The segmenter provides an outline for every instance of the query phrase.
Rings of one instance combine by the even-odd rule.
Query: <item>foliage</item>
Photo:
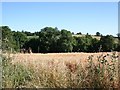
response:
[[[59,47],[58,48],[59,52],[72,52],[73,46],[72,47],[73,41],[71,40],[73,40],[71,32],[66,30],[61,30],[61,34],[59,39],[58,42]]]
[[[82,35],[82,33],[80,32],[78,33],[76,34],[78,35]]]
[[[19,49],[23,48],[24,43],[27,41],[27,37],[24,33],[17,31],[16,33],[14,30],[13,34],[13,38],[15,42],[16,48],[16,50],[21,50]]]
[[[7,26],[2,26],[0,29],[2,32],[2,46],[3,52],[6,51],[11,51],[11,52],[15,51],[19,52],[21,49],[25,48],[27,50],[29,48],[31,48],[34,53],[48,53],[65,52],[91,52],[108,51],[119,51],[120,45],[120,44],[115,41],[116,38],[111,35],[101,36],[100,40],[94,38],[90,35],[87,32],[87,34],[80,37],[72,36],[72,33],[69,31],[64,29],[60,30],[59,31],[57,27],[54,28],[50,27],[46,27],[42,29],[40,30],[42,31],[31,33],[32,32],[22,31],[23,32],[15,31],[11,31],[11,29]],[[95,34],[100,35],[100,33],[98,32]]]
[[[34,33],[29,32],[27,31],[23,31],[22,29],[22,33],[26,34],[28,36],[34,36]]]
[[[15,41],[13,39],[13,35],[10,28],[7,26],[4,26],[0,27],[0,28],[2,32],[2,48],[3,52],[7,50],[8,51],[10,51],[12,47],[13,49],[14,47],[14,46]]]
[[[66,30],[62,30],[60,31],[56,28],[48,27],[46,27],[42,29],[41,30],[39,33],[39,37],[40,38],[36,39],[35,38],[30,40],[27,42],[26,43],[24,46],[26,46],[26,48],[31,47],[33,50],[33,52],[40,52],[44,53],[51,52],[71,52],[73,48],[73,38],[71,32]]]
[[[24,43],[23,48],[26,48],[27,51],[29,48],[32,48],[32,52],[37,53],[39,53],[39,39],[35,38],[33,38],[29,40]]]
[[[98,42],[100,42],[96,39],[94,39],[89,35],[84,36],[86,37],[73,37],[76,39],[76,43],[77,43],[75,47],[74,45],[74,51],[81,52],[95,52],[96,51],[97,53],[98,49]],[[95,49],[95,47],[96,47],[96,48]]]
[[[32,79],[32,70],[30,70],[24,67],[19,63],[20,64],[14,64],[10,61],[12,61],[12,57],[11,59],[8,55],[8,57],[4,56],[2,56],[3,60],[2,58],[2,70],[3,68],[2,73],[2,88],[22,88],[27,86],[28,82],[30,82]]]
[[[105,51],[109,51],[114,50],[114,46],[115,42],[114,41],[114,37],[111,35],[105,35],[107,36],[102,36],[100,40],[100,44],[102,45],[102,50]]]
[[[1,27],[2,31],[2,46],[3,52],[7,50],[7,51],[11,51],[12,53],[12,49],[14,51],[18,51],[22,48],[24,44],[27,39],[27,37],[24,33],[20,32],[16,31],[18,32],[12,31],[11,30],[8,26],[3,26]]]
[[[96,32],[96,36],[100,36],[102,35],[98,32]]]
[[[99,52],[99,47],[100,49],[99,45],[100,47],[99,43],[100,44],[99,40],[98,40],[95,38],[94,37],[91,41],[91,44],[89,46],[89,52]]]
[[[57,49],[57,42],[60,36],[60,32],[57,28],[47,27],[40,30],[42,31],[39,33],[39,38],[40,44],[39,48],[40,46],[40,52],[58,52],[56,51]]]

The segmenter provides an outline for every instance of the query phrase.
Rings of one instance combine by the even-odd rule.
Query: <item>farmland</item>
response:
[[[109,3],[102,3],[94,2],[96,3],[73,2],[73,3],[65,1],[65,2],[55,2],[48,3],[50,2],[31,2],[29,3],[25,2],[15,3],[3,2],[2,5],[3,16],[2,18],[3,22],[0,27],[0,51],[1,55],[0,72],[1,72],[0,85],[3,89],[15,89],[19,90],[28,89],[33,89],[38,90],[43,88],[48,89],[54,88],[56,90],[60,88],[62,89],[64,88],[70,90],[74,89],[83,90],[96,90],[96,88],[102,90],[115,90],[120,88],[120,53],[120,32],[118,32],[118,27],[119,25],[115,22],[118,22],[116,15],[120,16],[118,12],[118,6],[119,6],[117,2]]]
[[[84,53],[80,52],[82,53],[57,53],[37,54],[33,53],[29,54],[24,54],[20,53],[16,54],[10,54],[10,56],[9,56],[11,59],[9,63],[8,67],[4,67],[13,71],[8,72],[4,72],[6,78],[2,79],[6,81],[3,83],[4,87],[17,87],[22,88],[20,87],[29,88],[70,88],[108,88],[112,87],[113,88],[117,88],[118,86],[118,52],[110,52],[90,53]],[[10,73],[14,72],[13,73],[13,74]],[[11,75],[13,76],[8,76]],[[12,66],[13,64],[13,68]],[[7,78],[6,76],[7,74]]]
[[[34,63],[36,65],[42,62],[50,61],[54,61],[63,62],[61,61],[66,62],[79,62],[77,63],[82,62],[82,64],[85,64],[86,63],[89,56],[95,56],[93,58],[93,62],[97,61],[97,57],[101,55],[104,55],[102,56],[109,54],[111,55],[112,53],[111,52],[107,52],[93,53],[84,53],[80,52],[82,53],[55,53],[41,54],[37,53],[27,54],[20,54],[22,53],[16,54],[11,54],[11,55],[13,58],[13,62],[18,62],[26,64],[28,63],[31,64],[29,63],[33,64]],[[110,57],[108,58],[107,56],[107,59],[110,59]]]
[[[3,52],[2,59],[2,65],[3,69],[2,74],[2,87],[5,88],[118,88],[119,84],[118,75],[119,75],[118,70],[118,60],[120,44],[118,42],[118,38],[114,38],[112,35],[108,35],[100,37],[91,35],[77,35],[74,37],[70,31],[66,30],[58,30],[57,28],[47,27],[44,28],[39,32],[35,34],[30,36],[25,32],[21,32],[11,31],[11,29],[7,26],[3,26],[2,29],[3,34],[2,37],[2,48]],[[27,32],[31,35],[33,33]]]

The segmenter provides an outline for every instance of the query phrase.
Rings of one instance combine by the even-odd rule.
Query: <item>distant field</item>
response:
[[[39,36],[27,36],[27,38],[31,39],[32,38],[39,38]],[[98,39],[99,41],[101,37],[99,36],[98,36],[91,35],[92,37]],[[86,36],[84,34],[82,35],[71,35],[77,37],[81,37]]]
[[[91,34],[92,38],[96,38],[96,39],[100,40],[101,37],[99,36],[92,35]],[[74,35],[72,36],[79,37],[84,37],[86,35],[83,34],[81,35]]]
[[[39,38],[39,36],[27,36],[28,39],[37,38]]]

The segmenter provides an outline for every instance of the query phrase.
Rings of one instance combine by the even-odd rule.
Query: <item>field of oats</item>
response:
[[[119,53],[117,52],[102,52],[98,53],[57,53],[37,54],[11,54],[7,55],[7,57],[3,56],[3,88],[50,88],[118,88],[119,81],[118,74],[118,59]]]

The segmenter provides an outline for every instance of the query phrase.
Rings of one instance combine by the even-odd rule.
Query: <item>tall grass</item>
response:
[[[7,58],[3,56],[2,59],[2,68],[3,66],[2,70],[3,68],[2,73],[2,87],[5,88],[15,88],[26,87],[27,86],[27,82],[31,81],[32,80],[31,75],[32,77],[32,72],[33,71],[29,70],[20,64],[14,64],[14,66],[11,62],[11,58],[9,57],[7,57]]]
[[[118,55],[115,53],[111,54],[109,54],[103,55],[103,54],[97,57],[97,59],[96,63],[93,61],[94,55],[89,56],[87,62],[85,66],[82,65],[82,62],[74,61],[75,62],[67,61],[69,62],[55,60],[43,62],[40,63],[39,67],[30,64],[26,67],[25,65],[21,65],[20,63],[14,64],[11,63],[11,58],[7,58],[3,57],[3,88],[44,88],[104,88],[118,88],[118,83],[119,85],[118,78]]]

